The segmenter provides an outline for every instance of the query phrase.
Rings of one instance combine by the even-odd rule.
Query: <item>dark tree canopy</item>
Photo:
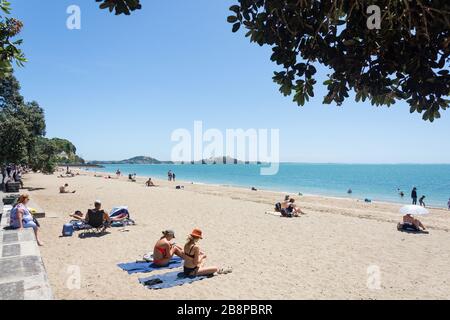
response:
[[[131,11],[133,11],[141,8],[140,0],[96,0],[97,2],[101,2],[100,7],[102,9],[109,9],[110,12],[115,11],[116,16],[117,15],[123,14],[127,15],[130,15]]]
[[[349,96],[349,92],[354,91],[357,101],[368,99],[374,106],[390,105],[402,99],[410,105],[410,113],[418,112],[423,114],[423,119],[433,121],[441,116],[440,111],[449,107],[450,83],[449,65],[450,59],[450,0],[404,0],[400,1],[382,0],[235,0],[239,3],[229,8],[233,13],[227,20],[233,24],[232,31],[236,32],[243,26],[251,42],[272,47],[271,60],[280,66],[282,70],[275,72],[273,79],[280,87],[280,92],[286,96],[293,95],[293,100],[299,105],[303,105],[314,95],[316,67],[318,63],[330,69],[325,82],[328,91],[323,102],[327,104],[334,102],[340,106]],[[9,44],[2,40],[17,35],[22,26],[20,21],[4,19],[0,15],[0,80],[5,63],[8,69],[12,59],[21,64],[25,60],[17,46],[20,42]],[[94,0],[100,3],[100,7],[118,15],[123,14],[128,15],[142,7],[140,0]],[[368,20],[373,19],[374,11],[368,11],[368,6],[377,5],[381,13],[381,28],[372,30],[368,26]],[[9,3],[5,0],[0,0],[0,10],[9,14]]]
[[[314,95],[315,76],[316,70],[312,64],[317,63],[330,68],[330,73],[325,83],[329,92],[324,98],[324,104],[334,102],[338,105],[342,104],[352,89],[356,94],[356,101],[369,99],[374,106],[391,105],[397,100],[406,100],[410,107],[411,113],[416,112],[423,113],[423,119],[432,121],[440,116],[440,110],[448,107],[450,101],[446,99],[450,93],[449,57],[450,51],[450,0],[391,1],[387,0],[337,0],[333,1],[305,0],[238,0],[239,4],[231,7],[233,15],[228,17],[228,22],[233,24],[233,32],[237,32],[243,26],[247,31],[246,36],[261,46],[268,45],[272,47],[271,60],[281,66],[282,71],[275,72],[274,81],[280,85],[280,90],[285,96],[293,94],[295,103],[302,105]],[[381,28],[370,30],[367,23],[373,12],[366,13],[369,5],[378,5],[381,10]]]
[[[12,75],[0,80],[0,166],[9,163],[26,164],[35,170],[41,170],[48,173],[53,172],[57,163],[84,163],[84,160],[76,155],[76,147],[68,140],[56,138],[50,139],[44,137],[46,127],[44,111],[37,102],[25,102],[20,93],[20,85],[15,77]]]

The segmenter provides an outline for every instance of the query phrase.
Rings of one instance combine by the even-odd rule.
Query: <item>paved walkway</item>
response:
[[[52,292],[48,280],[46,272],[34,234],[33,229],[15,230],[4,230],[5,227],[9,225],[9,213],[12,206],[4,206],[1,200],[6,195],[0,191],[0,209],[3,214],[0,223],[0,300],[49,300],[53,299]]]

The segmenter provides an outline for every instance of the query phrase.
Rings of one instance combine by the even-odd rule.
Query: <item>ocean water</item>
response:
[[[253,164],[247,165],[190,165],[106,165],[102,168],[88,169],[92,171],[115,173],[118,168],[125,175],[132,173],[142,176],[166,179],[168,170],[175,172],[179,181],[237,186],[287,192],[294,195],[299,193],[365,199],[403,203],[411,203],[410,194],[413,187],[417,187],[419,196],[426,195],[425,201],[427,205],[439,207],[447,207],[447,203],[450,197],[450,165],[418,165],[414,164],[388,165],[350,164],[321,164],[281,163],[278,174],[271,176],[260,175],[260,165]],[[405,193],[405,197],[401,198],[398,193],[398,188]],[[353,194],[347,195],[347,189],[352,189]]]

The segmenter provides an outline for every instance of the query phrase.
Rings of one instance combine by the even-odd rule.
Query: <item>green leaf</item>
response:
[[[236,16],[228,16],[227,21],[230,23],[234,23],[239,20],[238,19]]]

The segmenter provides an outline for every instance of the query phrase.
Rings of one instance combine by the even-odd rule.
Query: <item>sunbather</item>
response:
[[[399,223],[397,228],[399,229],[397,230],[411,230],[420,232],[421,231],[426,231],[426,230],[425,226],[421,223],[421,221],[415,218],[410,214],[408,214],[403,217],[403,223]]]
[[[174,255],[176,255],[184,259],[184,253],[182,249],[171,242],[175,237],[174,231],[170,230],[162,231],[163,235],[159,241],[155,244],[153,256],[153,263],[158,266],[163,267],[167,266]]]
[[[76,193],[75,189],[74,191],[71,191],[65,189],[69,186],[69,185],[66,183],[65,185],[60,187],[60,192],[61,194],[70,193]]]
[[[284,200],[283,202],[279,202],[275,204],[275,210],[276,212],[280,212],[283,210],[281,209],[286,209],[289,205],[290,196],[288,195],[286,195]]]
[[[18,199],[17,203],[11,211],[10,216],[10,224],[12,228],[17,229],[29,228],[33,228],[35,234],[36,240],[39,246],[43,246],[43,244],[40,240],[39,235],[39,225],[36,219],[32,215],[29,210],[26,206],[29,201],[29,195],[23,194]]]
[[[295,203],[295,199],[291,198],[289,202],[290,203],[288,208],[288,212],[290,210],[294,215],[295,216],[299,216],[301,214],[305,214]]]
[[[89,224],[90,214],[94,214],[99,212],[103,214],[103,222],[104,226],[102,230],[102,232],[104,232],[111,222],[111,220],[109,216],[105,211],[101,209],[101,205],[102,205],[100,200],[96,200],[94,204],[94,209],[90,209],[86,214],[84,223]]]
[[[158,186],[154,184],[151,178],[150,177],[146,183],[145,183],[147,187],[155,187]]]
[[[78,210],[73,214],[72,215],[68,215],[76,220],[84,220],[84,216],[82,212]]]
[[[184,274],[187,276],[205,276],[212,275],[216,273],[221,274],[226,274],[232,272],[232,268],[205,267],[203,265],[205,264],[207,256],[201,251],[198,245],[199,240],[204,238],[202,236],[202,231],[199,229],[194,229],[189,236],[184,248],[185,261],[184,268]]]

